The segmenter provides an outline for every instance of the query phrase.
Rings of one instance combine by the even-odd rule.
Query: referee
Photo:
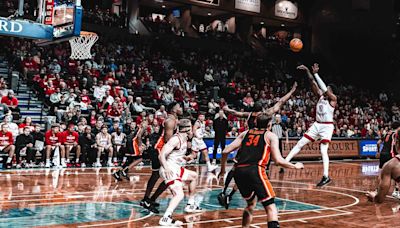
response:
[[[280,114],[276,114],[274,120],[272,124],[271,131],[278,136],[279,140],[281,140],[282,139],[284,134],[285,134],[286,140],[288,143],[288,131],[286,125],[283,123],[282,122],[281,116]],[[281,167],[279,172],[282,173],[284,172],[284,169],[282,168]]]

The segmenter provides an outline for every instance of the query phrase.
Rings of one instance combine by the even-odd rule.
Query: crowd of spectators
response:
[[[183,108],[185,116],[194,120],[200,112],[207,116],[205,137],[214,137],[213,121],[222,107],[228,105],[232,108],[244,111],[252,111],[270,107],[282,96],[289,91],[292,84],[295,80],[299,83],[298,89],[273,120],[283,126],[289,137],[301,137],[315,119],[315,106],[317,98],[311,91],[305,76],[300,72],[289,74],[282,74],[280,64],[254,56],[250,50],[212,52],[183,48],[177,43],[165,41],[168,45],[160,44],[160,40],[141,39],[131,42],[100,40],[92,49],[93,58],[85,61],[69,60],[69,43],[63,43],[50,46],[38,47],[28,40],[9,38],[1,38],[4,45],[3,54],[7,57],[11,65],[17,69],[39,97],[45,102],[47,111],[56,117],[56,122],[48,132],[48,140],[42,138],[46,152],[42,154],[42,162],[48,165],[51,158],[51,149],[59,147],[63,167],[71,163],[88,163],[99,166],[100,154],[89,159],[76,156],[76,160],[70,162],[68,148],[80,145],[79,154],[87,154],[93,149],[108,151],[102,164],[113,165],[126,159],[120,152],[121,145],[134,136],[140,127],[146,129],[143,134],[143,150],[150,149],[157,139],[163,121],[167,116],[168,107],[178,101]],[[334,118],[336,119],[334,137],[377,138],[386,132],[392,121],[400,120],[400,110],[393,98],[384,93],[378,95],[350,85],[336,85],[335,92],[338,96],[338,104]],[[229,127],[227,137],[235,137],[248,128],[247,120],[225,113]],[[14,140],[20,135],[41,131],[40,125],[34,125],[28,117],[19,125],[20,129],[11,133]],[[15,109],[18,105],[12,97],[1,98],[4,108]],[[101,134],[116,147],[107,148],[95,139]],[[126,140],[115,144],[116,135],[125,134]],[[4,134],[10,130],[10,118],[5,118],[8,124],[3,130]],[[79,134],[66,146],[67,135],[75,135]],[[20,154],[22,148],[15,148],[16,153]],[[79,140],[92,143],[83,145]],[[34,141],[29,141],[30,146],[35,145]],[[58,132],[69,132],[62,136]],[[29,162],[34,162],[31,155]],[[8,88],[4,82],[3,89]]]
[[[83,17],[83,21],[85,22],[89,22],[93,24],[101,25],[111,27],[127,28],[127,17],[126,12],[123,11],[117,14],[118,13],[112,13],[110,9],[101,9],[97,4],[94,9],[88,9],[84,11]]]

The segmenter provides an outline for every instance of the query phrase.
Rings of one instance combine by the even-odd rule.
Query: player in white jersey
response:
[[[179,132],[172,136],[163,147],[159,155],[159,159],[161,164],[160,171],[160,175],[171,191],[173,195],[170,201],[167,210],[163,216],[159,221],[160,226],[179,226],[183,224],[181,221],[172,220],[172,214],[181,201],[184,197],[183,182],[189,182],[189,197],[187,205],[184,211],[190,213],[203,211],[196,205],[194,196],[197,183],[198,174],[196,172],[186,169],[179,164],[181,164],[188,160],[193,159],[191,156],[186,156],[188,140],[192,134],[192,126],[189,119],[183,119],[179,121]],[[196,156],[193,152],[192,155]]]
[[[198,154],[200,151],[203,155],[204,159],[206,162],[209,173],[210,172],[214,171],[217,167],[216,165],[211,164],[209,156],[207,147],[203,139],[205,132],[205,116],[202,114],[200,114],[193,127],[193,132],[194,136],[192,140],[192,143],[191,148],[194,153]]]
[[[310,142],[314,142],[316,140],[320,140],[320,147],[323,163],[323,176],[321,180],[316,186],[321,187],[331,182],[329,175],[329,161],[328,150],[331,139],[334,129],[334,122],[333,118],[335,106],[337,105],[337,98],[334,94],[331,87],[327,87],[318,74],[319,67],[318,64],[314,64],[312,68],[314,76],[312,75],[310,71],[306,66],[302,65],[297,68],[301,70],[305,70],[309,78],[311,85],[313,91],[319,98],[316,108],[316,120],[313,124],[304,135],[293,148],[285,159],[289,162],[293,157],[299,153],[303,146],[304,146]]]
[[[97,167],[101,167],[102,166],[100,162],[100,157],[103,152],[108,152],[108,161],[107,165],[111,167],[113,166],[112,161],[113,153],[113,149],[111,140],[111,136],[108,132],[108,129],[106,125],[105,125],[101,127],[101,132],[96,135],[96,142],[98,151],[95,165],[93,166]]]
[[[121,158],[125,158],[126,146],[126,134],[122,132],[121,128],[119,127],[118,127],[115,132],[114,131],[111,135],[113,148],[114,152],[117,156],[114,157],[114,161],[112,162],[117,163],[118,161],[118,157]]]

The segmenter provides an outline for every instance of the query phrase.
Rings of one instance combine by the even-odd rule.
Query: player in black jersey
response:
[[[279,227],[278,216],[278,212],[274,202],[275,194],[271,184],[266,175],[265,168],[269,161],[271,155],[276,164],[286,168],[299,169],[305,168],[302,163],[293,164],[285,160],[281,155],[279,148],[279,141],[278,137],[267,129],[268,125],[271,120],[271,115],[260,113],[256,119],[256,128],[244,132],[229,145],[224,149],[223,154],[227,154],[239,148],[239,150],[236,156],[237,163],[235,164],[234,179],[242,196],[247,202],[247,206],[244,210],[243,214],[242,227],[249,227],[252,220],[252,216],[257,200],[261,202],[265,209],[268,219],[268,228],[274,228]],[[224,156],[221,163],[225,164],[227,156]]]
[[[383,166],[394,157],[398,154],[395,144],[396,144],[396,138],[397,132],[400,128],[400,122],[394,121],[391,126],[391,130],[384,135],[383,136],[377,143],[378,152],[376,156],[379,160],[380,161],[379,166],[380,172],[378,176],[378,184],[381,180],[380,177]],[[392,196],[400,199],[400,193],[397,186],[396,186]],[[380,150],[381,146],[382,142],[383,144],[382,150]]]
[[[261,112],[239,112],[229,108],[228,106],[223,107],[223,110],[236,116],[241,117],[246,117],[248,123],[249,129],[254,128],[255,126],[256,118],[259,114],[266,113],[271,119],[273,115],[280,110],[283,105],[292,95],[296,90],[297,86],[297,82],[295,82],[292,87],[290,91],[284,96],[272,107],[268,109]],[[226,193],[228,187],[233,177],[234,167],[229,172],[224,182],[224,188],[222,192],[218,195],[218,199],[219,203],[227,209],[229,208],[229,203],[233,196],[236,191],[236,185],[228,195]],[[225,165],[221,163],[221,169],[219,177],[224,177],[225,173]],[[266,168],[268,173],[269,167],[269,163]]]

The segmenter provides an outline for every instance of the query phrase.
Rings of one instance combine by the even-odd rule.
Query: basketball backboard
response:
[[[80,35],[82,19],[82,10],[80,0],[40,0],[38,8],[38,17],[36,21],[22,20],[23,19],[4,18],[0,17],[0,35],[14,36],[34,39],[39,40],[39,43],[61,41],[67,40],[72,37]]]

